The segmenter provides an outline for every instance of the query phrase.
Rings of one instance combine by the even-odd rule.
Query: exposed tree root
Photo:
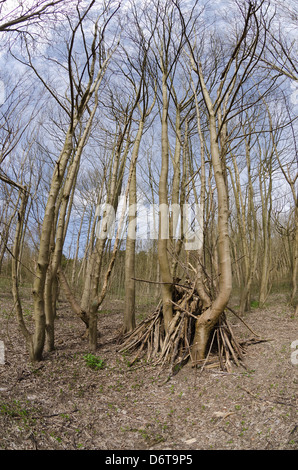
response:
[[[174,315],[168,333],[164,331],[162,305],[161,301],[155,311],[146,319],[140,323],[134,331],[125,335],[122,340],[119,352],[127,352],[135,355],[130,362],[131,366],[138,360],[144,358],[156,365],[170,365],[170,375],[175,375],[187,362],[193,367],[207,368],[218,367],[224,371],[231,372],[233,363],[245,367],[244,360],[245,344],[238,342],[224,312],[211,334],[206,358],[202,360],[196,360],[191,351],[197,317],[203,312],[200,300],[194,288],[175,285],[173,299],[173,307]]]

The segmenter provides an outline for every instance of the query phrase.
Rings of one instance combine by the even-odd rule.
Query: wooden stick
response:
[[[209,348],[208,353],[205,360],[204,364],[203,364],[200,372],[202,373],[207,362],[212,348],[216,332],[216,330],[214,330],[212,340]]]
[[[194,288],[189,286],[178,284],[180,283],[171,282],[167,282],[155,281],[143,279],[137,278],[130,278],[133,280],[140,282],[144,282],[154,284],[168,285],[172,285],[179,286],[186,289],[192,289]]]
[[[194,315],[188,311],[178,304],[171,300],[171,303],[177,307],[177,309],[178,309],[182,311],[190,316],[191,316],[197,320],[198,317]]]
[[[258,334],[253,331],[246,323],[232,308],[228,307],[225,307],[236,316],[253,334],[258,337],[260,337],[262,336]]]

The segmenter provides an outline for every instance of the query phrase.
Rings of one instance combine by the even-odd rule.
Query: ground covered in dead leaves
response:
[[[181,450],[298,450],[297,392],[298,378],[298,367],[292,343],[298,339],[297,319],[282,296],[272,296],[265,309],[254,309],[243,317],[251,329],[270,341],[249,345],[245,356],[246,368],[234,366],[231,374],[224,373],[217,369],[196,370],[186,367],[168,381],[168,369],[161,369],[141,361],[130,367],[127,354],[119,354],[116,339],[121,323],[123,305],[121,301],[106,300],[99,322],[100,333],[99,346],[96,357],[103,361],[98,369],[91,368],[87,361],[88,347],[82,336],[84,329],[82,322],[76,318],[65,303],[60,303],[56,331],[56,351],[45,354],[44,361],[33,365],[29,363],[23,339],[18,332],[11,296],[8,290],[1,294],[0,327],[0,339],[5,345],[5,364],[0,365],[0,448],[6,450]],[[229,318],[239,339],[244,341],[254,336],[238,318],[229,313]],[[32,307],[29,294],[24,291],[24,313],[27,321],[32,323]],[[146,310],[143,306],[139,313],[139,320]],[[153,306],[146,309],[151,313]]]

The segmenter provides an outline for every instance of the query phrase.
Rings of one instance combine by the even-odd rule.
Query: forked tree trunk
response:
[[[73,149],[72,142],[72,137],[74,128],[70,127],[67,133],[64,147],[58,160],[53,174],[51,186],[46,207],[43,221],[35,279],[33,289],[35,323],[34,342],[34,359],[38,361],[42,359],[42,354],[45,342],[45,329],[46,323],[44,303],[44,291],[48,266],[50,261],[50,251],[51,229],[55,215],[55,207],[57,199],[61,186],[66,168],[70,158]]]
[[[81,160],[82,152],[89,137],[94,117],[97,109],[98,101],[98,90],[101,80],[99,80],[95,89],[95,101],[89,117],[81,136],[80,137],[72,160],[68,168],[64,184],[61,190],[59,203],[56,208],[57,216],[57,223],[53,221],[52,227],[53,247],[53,251],[48,268],[46,277],[44,297],[45,303],[46,329],[46,341],[45,345],[48,352],[54,350],[54,325],[56,313],[56,303],[58,290],[57,275],[59,267],[61,263],[63,248],[72,206],[71,194],[73,195]],[[57,227],[54,232],[54,226]]]
[[[204,81],[201,67],[199,73],[202,90],[205,102],[208,110],[209,116],[210,148],[212,165],[216,184],[218,200],[218,247],[219,273],[218,294],[209,307],[200,315],[196,321],[195,334],[192,350],[192,361],[204,359],[205,355],[206,349],[210,334],[224,310],[229,300],[232,288],[232,275],[230,249],[228,225],[229,208],[228,205],[228,196],[217,137],[216,118],[212,102]]]

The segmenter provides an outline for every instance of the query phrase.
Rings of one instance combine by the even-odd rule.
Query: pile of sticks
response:
[[[192,355],[192,344],[194,336],[196,320],[202,312],[202,304],[193,284],[185,285],[176,284],[173,288],[173,318],[166,334],[164,327],[162,302],[160,302],[152,314],[138,325],[134,331],[124,336],[119,351],[121,353],[135,353],[129,365],[132,365],[141,358],[156,365],[170,365],[171,374],[175,375],[186,363],[190,363],[193,367],[210,368],[217,367],[224,371],[231,372],[233,363],[244,366],[244,346],[238,342],[224,312],[210,337],[206,359],[198,361]]]

